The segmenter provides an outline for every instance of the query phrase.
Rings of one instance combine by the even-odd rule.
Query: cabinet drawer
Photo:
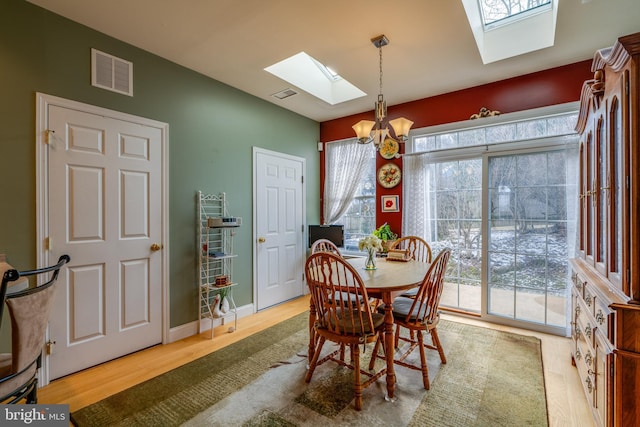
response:
[[[583,300],[586,306],[588,311],[592,316],[595,315],[595,297],[592,291],[590,291],[589,286],[585,285],[584,288],[584,295]]]
[[[587,345],[586,345],[584,341],[577,341],[576,344],[577,349],[576,352],[576,364],[581,378],[589,375],[589,372],[595,370],[595,349]]]
[[[585,280],[574,270],[573,270],[571,275],[571,279],[573,283],[574,287],[574,288],[577,292],[578,295],[582,298],[584,295]]]
[[[595,327],[597,327],[600,332],[610,343],[614,342],[613,332],[614,320],[614,314],[612,310],[608,307],[608,302],[603,303],[603,301],[597,298],[595,299],[594,314]]]
[[[576,335],[579,340],[584,340],[586,345],[590,347],[594,346],[593,340],[594,332],[593,318],[585,312],[585,309],[582,305],[582,301],[578,300],[578,304],[576,310]]]
[[[584,342],[578,341],[576,344],[577,349],[576,350],[575,359],[579,377],[588,400],[589,406],[594,407],[594,398],[595,382],[593,377],[590,373],[594,371],[593,367],[595,362],[594,355],[594,350],[584,345]]]

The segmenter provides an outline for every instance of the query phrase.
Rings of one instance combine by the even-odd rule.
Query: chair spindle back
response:
[[[417,236],[406,236],[399,239],[392,245],[391,249],[404,249],[408,250],[408,255],[410,259],[430,263],[432,260],[432,251],[428,243],[423,239]]]
[[[354,297],[368,302],[368,295],[361,278],[352,266],[341,257],[329,252],[316,252],[307,259],[305,270],[307,284],[309,287],[316,311],[316,325],[337,335],[365,336],[373,334],[374,328],[370,306],[366,304],[354,307],[352,303]]]
[[[342,255],[338,247],[331,241],[327,239],[318,239],[312,244],[311,249],[311,253],[322,252],[328,252],[333,253],[339,256],[343,256]]]
[[[430,324],[437,320],[438,314],[438,306],[443,291],[444,277],[451,252],[451,248],[446,248],[441,251],[433,262],[426,274],[419,288],[412,305],[405,320],[408,323],[419,323]]]

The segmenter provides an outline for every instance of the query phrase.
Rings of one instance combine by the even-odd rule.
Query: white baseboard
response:
[[[232,315],[227,315],[227,316],[219,318],[209,319],[196,320],[170,329],[169,334],[169,340],[166,344],[174,342],[200,333],[211,329],[213,323],[213,328],[222,325],[234,326],[234,320]],[[248,304],[237,308],[237,315],[238,319],[244,317],[254,314],[256,312],[253,304]]]

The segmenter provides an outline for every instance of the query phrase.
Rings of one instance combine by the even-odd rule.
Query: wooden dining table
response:
[[[431,264],[412,260],[407,262],[399,261],[390,261],[384,258],[377,258],[376,270],[366,270],[364,266],[366,257],[354,257],[346,259],[359,274],[367,291],[368,296],[382,300],[384,304],[386,372],[387,399],[394,401],[394,396],[396,379],[394,365],[394,323],[392,311],[392,304],[393,298],[405,291],[419,286],[424,278]],[[315,309],[311,300],[310,315],[310,327],[315,320]],[[310,353],[314,343],[310,342]]]

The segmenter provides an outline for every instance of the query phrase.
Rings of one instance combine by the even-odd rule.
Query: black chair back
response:
[[[62,255],[59,259],[57,264],[36,270],[22,271],[11,269],[4,273],[0,290],[0,320],[6,303],[11,319],[11,354],[0,354],[0,403],[18,403],[22,398],[26,397],[29,404],[37,403],[37,371],[40,366],[40,360],[44,344],[47,325],[49,316],[53,303],[53,298],[55,290],[54,284],[57,280],[60,270],[71,258],[67,255]],[[8,293],[9,284],[23,277],[35,276],[49,274],[45,282],[35,286],[15,292]]]

